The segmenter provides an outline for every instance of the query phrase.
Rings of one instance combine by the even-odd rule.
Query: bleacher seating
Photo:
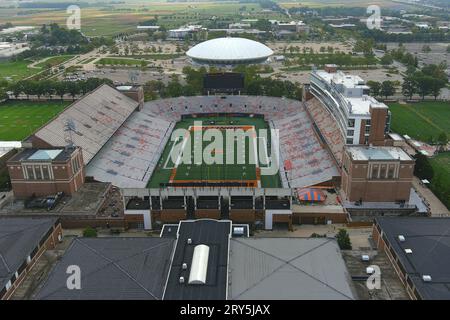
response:
[[[342,159],[343,147],[345,142],[338,125],[337,125],[336,121],[328,110],[315,98],[314,98],[305,103],[306,107],[313,118],[321,133],[331,150],[337,162],[340,164],[342,163]]]
[[[132,113],[137,108],[138,102],[135,101],[109,86],[104,84],[75,102],[68,107],[54,119],[36,132],[34,136],[45,142],[48,145],[58,147],[67,145],[65,130],[67,121],[73,122],[74,128],[71,133],[71,139],[76,146],[81,146],[85,164],[88,164],[90,161]]]

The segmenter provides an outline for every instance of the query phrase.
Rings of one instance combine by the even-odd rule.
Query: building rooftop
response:
[[[423,299],[442,300],[450,300],[450,218],[395,217],[378,217],[375,222],[381,229],[384,233],[390,245],[395,252],[406,273],[413,283],[418,292]],[[422,279],[425,274],[431,277],[431,281],[426,282]],[[404,249],[411,249],[413,253],[407,254]],[[405,238],[404,242],[400,241],[399,234]]]
[[[8,281],[12,278],[15,273],[37,246],[47,233],[57,221],[57,218],[30,218],[2,217],[0,220],[0,291],[5,287]]]
[[[47,280],[35,298],[39,299],[60,300],[128,300],[143,299],[158,300],[162,298],[163,290],[167,277],[174,240],[169,238],[157,238],[153,237],[133,238],[119,237],[121,238],[76,238],[69,247],[64,255],[51,272]],[[66,285],[67,275],[66,270],[69,265],[78,265],[81,270],[81,290],[69,290]]]
[[[379,146],[375,147],[367,146],[346,146],[345,148],[349,153],[352,159],[357,161],[378,160],[393,160],[410,161],[414,160],[404,151],[398,147],[393,147]]]
[[[331,87],[341,94],[342,98],[346,101],[349,107],[349,112],[353,114],[369,114],[371,108],[388,108],[388,106],[372,97],[367,94],[370,88],[366,84],[364,80],[359,76],[346,74],[340,71],[336,72],[329,72],[322,70],[315,70],[313,73],[327,83]],[[335,65],[329,65],[335,67]]]
[[[223,220],[216,220],[202,219],[200,220],[194,220],[180,221],[178,229],[176,246],[164,295],[164,300],[225,300],[227,296],[228,261],[229,244],[231,233],[231,221]],[[207,262],[207,267],[206,280],[205,284],[189,284],[188,280],[190,276],[190,268],[193,263],[194,249],[197,245],[205,245],[209,247],[209,258]],[[183,263],[187,263],[187,270],[182,270]],[[180,283],[180,277],[184,277],[185,283]],[[188,244],[188,239],[192,240],[192,244]]]
[[[292,300],[305,300],[309,299],[330,300],[351,300],[355,299],[350,285],[351,281],[337,243],[334,239],[318,238],[233,238],[231,242],[230,263],[230,280],[228,299],[235,300],[265,300],[269,299]]]
[[[227,37],[223,38],[218,38],[206,41],[203,42],[193,47],[186,52],[187,56],[193,59],[198,60],[223,62],[224,61],[234,62],[241,61],[262,59],[267,58],[273,54],[272,50],[263,44],[249,39],[233,37]]]
[[[61,147],[51,148],[41,149],[33,148],[25,149],[20,152],[11,158],[10,161],[32,161],[30,162],[37,161],[66,161],[70,159],[74,151],[77,150],[77,147],[69,147],[65,148]]]

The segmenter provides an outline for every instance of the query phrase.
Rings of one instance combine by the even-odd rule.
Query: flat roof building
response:
[[[82,152],[80,147],[60,147],[58,148],[51,148],[39,149],[35,148],[25,149],[10,158],[7,164],[14,196],[18,198],[26,198],[32,196],[46,196],[60,192],[70,195],[76,192],[83,185],[85,177]]]
[[[450,300],[450,238],[449,234],[450,226],[450,218],[395,217],[377,217],[374,223],[372,236],[377,248],[385,252],[409,295],[412,299],[435,300]]]
[[[28,273],[45,250],[54,248],[62,234],[61,226],[57,218],[46,218],[0,217],[0,300],[6,300],[11,298],[17,288],[22,282],[27,273]]]
[[[408,154],[399,147],[383,147],[351,146],[349,145],[344,147],[342,166],[342,180],[341,187],[348,201],[381,202],[407,202],[410,198],[415,162]]]
[[[329,113],[333,116],[339,127],[341,135],[346,144],[363,144],[384,145],[385,135],[389,132],[391,115],[389,111],[388,106],[372,97],[369,94],[370,89],[362,78],[358,76],[345,74],[337,69],[337,65],[326,65],[324,70],[312,70],[310,77],[310,84],[306,89],[324,105]]]

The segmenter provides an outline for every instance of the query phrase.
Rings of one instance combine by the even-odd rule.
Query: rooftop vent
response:
[[[241,236],[244,235],[245,228],[243,227],[233,227],[233,235],[237,235]]]
[[[184,277],[180,277],[179,279],[179,283],[182,284],[186,281],[185,280]]]
[[[367,262],[371,259],[370,258],[369,255],[365,255],[365,254],[361,256],[362,261]]]
[[[408,254],[412,254],[412,250],[410,249],[405,249],[405,253]]]
[[[187,239],[187,244],[192,244],[192,239],[190,238]]]
[[[369,274],[373,274],[375,271],[376,270],[372,267],[367,267],[366,269],[366,273]]]
[[[430,282],[432,281],[432,277],[429,275],[423,275],[422,278],[424,282]]]
[[[403,235],[399,235],[398,238],[400,242],[404,242],[406,240],[404,236]]]
[[[187,263],[183,263],[182,265],[182,269],[185,270],[187,269]]]
[[[198,284],[202,285],[206,284],[206,279],[208,266],[209,254],[209,247],[203,244],[195,246],[193,256],[190,273],[189,278],[189,284]]]

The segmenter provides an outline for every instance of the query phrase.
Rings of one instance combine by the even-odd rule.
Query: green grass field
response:
[[[63,110],[68,104],[68,102],[58,102],[54,101],[50,102],[13,101],[12,101],[7,101],[7,102],[0,104],[0,141],[19,141],[24,139],[33,133],[44,124]]]
[[[74,57],[74,55],[62,55],[60,56],[50,57],[44,61],[37,64],[34,66],[41,68],[53,67],[54,66],[62,63]]]
[[[430,158],[430,162],[433,168],[434,176],[431,182],[431,187],[433,191],[450,210],[450,152],[445,152],[437,155],[432,158]],[[436,182],[440,182],[438,186]]]
[[[0,79],[7,78],[11,78],[14,82],[21,79],[35,74],[42,70],[39,68],[30,68],[26,67],[32,62],[25,60],[21,61],[17,61],[13,62],[9,61],[0,62]]]
[[[171,181],[175,183],[207,182],[222,182],[253,183],[256,187],[259,183],[261,187],[280,187],[281,185],[278,174],[272,175],[260,175],[256,165],[249,162],[250,157],[249,153],[250,147],[250,143],[255,143],[259,152],[259,144],[255,138],[251,140],[247,138],[244,143],[245,147],[245,153],[242,153],[240,159],[241,164],[238,163],[238,156],[237,145],[234,146],[234,164],[226,164],[226,154],[231,151],[228,151],[224,141],[223,148],[213,151],[223,155],[223,160],[224,164],[207,164],[203,162],[200,164],[193,164],[193,146],[191,149],[191,153],[192,164],[178,163],[170,156],[175,145],[179,145],[182,141],[176,142],[169,141],[166,146],[149,182],[148,187],[156,188],[160,187],[160,183],[167,183]],[[212,118],[196,118],[195,121],[202,121],[204,126],[234,126],[246,128],[253,127],[257,133],[259,129],[268,129],[267,123],[262,118],[234,117],[216,117]],[[175,129],[188,129],[194,125],[194,119],[186,119],[177,123]],[[192,144],[196,134],[192,129],[190,133]],[[211,142],[207,141],[203,141],[203,151]],[[258,167],[262,167],[265,165],[260,161]],[[269,148],[264,154],[271,154]],[[223,133],[224,129],[219,130]]]
[[[101,58],[94,64],[99,65],[112,65],[131,66],[140,66],[143,60],[134,59],[122,58]]]
[[[450,138],[450,103],[446,102],[419,102],[421,103],[409,104],[400,104],[396,103],[388,105],[392,114],[392,118],[391,129],[396,132],[403,135],[406,134],[413,138],[426,142],[430,142],[437,139],[437,137],[444,131]]]

